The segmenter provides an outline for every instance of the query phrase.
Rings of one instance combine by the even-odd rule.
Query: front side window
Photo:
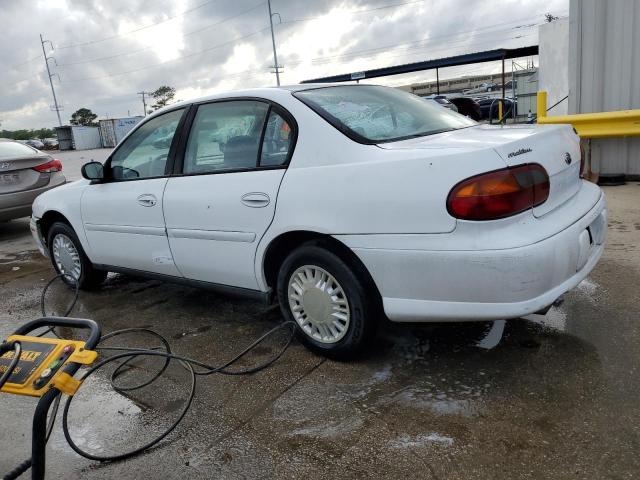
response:
[[[255,168],[258,164],[258,154],[264,125],[269,107],[267,103],[249,100],[237,100],[212,103],[199,106],[190,133],[186,149],[183,172],[189,174]]]
[[[165,174],[165,168],[170,148],[184,109],[179,109],[153,118],[136,129],[114,153],[111,158],[111,174],[113,179],[117,180],[138,179],[162,176]]]
[[[473,126],[476,122],[459,114],[432,104],[412,94],[388,87],[365,85],[351,85],[347,86],[325,87],[295,92],[295,96],[310,107],[338,129],[356,141],[373,144],[418,137]]]

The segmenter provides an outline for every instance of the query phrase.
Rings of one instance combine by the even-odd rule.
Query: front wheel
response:
[[[55,222],[49,230],[47,242],[51,261],[55,270],[69,286],[73,286],[77,283],[79,288],[87,290],[96,288],[103,283],[107,276],[107,272],[96,270],[89,259],[86,255],[74,230],[67,223]]]
[[[364,273],[350,265],[331,251],[318,245],[302,245],[292,252],[282,264],[278,277],[278,295],[280,306],[285,318],[295,321],[298,327],[298,336],[303,343],[312,350],[326,356],[338,359],[346,359],[363,350],[375,334],[378,317],[374,292],[367,288]]]

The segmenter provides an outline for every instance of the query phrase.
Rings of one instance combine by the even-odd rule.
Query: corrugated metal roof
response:
[[[505,59],[519,58],[538,54],[538,45],[530,46],[512,49],[497,49],[443,58],[381,68],[307,80],[300,83],[318,83],[341,82],[401,74],[440,68],[495,61]]]

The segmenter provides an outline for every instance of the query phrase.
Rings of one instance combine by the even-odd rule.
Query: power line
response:
[[[423,3],[431,0],[413,0],[404,2],[377,7],[367,9],[355,10],[348,13],[355,14],[359,14],[382,10],[385,9],[395,8],[407,5],[419,3]],[[304,22],[312,21],[317,19],[324,18],[327,14],[311,17],[306,17],[298,19],[290,20],[282,22],[282,24],[288,24]]]
[[[173,59],[167,61],[154,64],[127,71],[93,77],[89,77],[61,82],[65,84],[81,82],[91,80],[114,77],[124,75],[162,66],[171,63],[193,57],[234,43],[264,32],[270,29],[266,27],[253,32],[230,40],[214,46]]]
[[[266,2],[262,1],[254,6],[228,17],[206,26],[183,34],[182,36],[185,37],[190,36],[220,25],[234,19],[246,14],[264,5]],[[135,54],[155,48],[155,46],[149,46],[144,48],[132,51],[124,52],[108,56],[73,62],[66,63],[62,63],[58,66],[63,67],[81,64],[93,63],[95,62],[109,60],[121,57]]]
[[[91,77],[87,77],[73,80],[65,80],[64,84],[75,83],[92,80],[95,80],[125,75],[163,66],[167,64],[193,57],[234,43],[251,37],[269,30],[270,26],[253,32],[207,48],[199,51],[195,52],[170,60],[134,69],[121,72]],[[316,64],[327,63],[336,59],[348,56],[359,55],[371,50],[383,50],[376,53],[385,53],[385,49],[389,50],[388,46],[375,49],[369,49],[362,51],[349,52],[338,56],[318,57],[311,60]],[[290,65],[295,66],[304,63],[303,61],[291,62]],[[502,22],[493,26],[505,23],[515,23],[513,22]],[[390,50],[398,49],[397,44]],[[513,28],[503,29],[504,30],[510,30]],[[409,42],[410,45],[416,42]],[[486,34],[490,32],[482,32]],[[427,40],[417,41],[423,42]]]
[[[253,32],[213,46],[206,49],[182,56],[178,58],[155,64],[149,65],[135,69],[116,73],[67,81],[62,83],[74,83],[89,80],[94,80],[124,75],[162,66],[169,63],[185,59],[223,47],[235,42],[243,40],[270,29],[270,27],[267,27]],[[428,41],[435,39],[448,37],[465,33],[471,33],[480,29],[468,31],[434,37],[425,40],[421,40],[399,45],[389,45],[372,49],[350,52],[344,54],[324,57],[317,57],[311,60],[317,64],[325,63],[334,59],[344,58],[348,56],[354,56],[373,51],[379,51],[384,54],[384,50],[392,49],[396,49],[404,45],[411,45]],[[514,23],[522,21],[522,18],[516,21],[502,22],[481,28],[481,30],[491,29],[497,26]],[[295,62],[290,65],[298,65],[305,62]],[[263,2],[251,8],[254,9],[266,2]],[[515,27],[511,27],[503,30],[510,30]],[[195,33],[198,31],[190,32],[190,34]]]
[[[328,56],[318,57],[311,59],[311,64],[319,64],[326,63],[338,59],[343,59],[347,57],[359,56],[366,54],[363,58],[387,52],[405,47],[410,47],[406,50],[415,49],[422,49],[427,47],[431,44],[433,40],[445,37],[455,36],[466,33],[474,33],[477,31],[468,31],[466,32],[461,32],[451,35],[446,35],[435,37],[431,37],[420,41],[408,42],[404,44],[387,45],[383,47],[348,52],[343,54]],[[518,27],[510,27],[481,32],[478,35],[495,34],[501,32],[506,32],[514,29]],[[469,39],[452,40],[455,43],[465,42]],[[453,42],[449,41],[444,49],[442,48],[437,50],[446,50]],[[474,34],[473,38],[477,37]],[[419,45],[425,43],[425,45]]]
[[[113,35],[96,40],[92,40],[73,44],[64,45],[56,47],[59,50],[85,46],[103,42],[124,36],[126,36],[150,28],[163,24],[190,13],[212,3],[213,3],[219,0],[209,0],[207,1],[173,16],[171,16],[161,21],[150,24],[119,34]]]
[[[406,53],[407,52],[400,54],[387,57],[388,59],[397,58],[421,54],[421,52],[414,52]],[[502,38],[501,41],[505,41],[515,39],[527,37],[534,34],[529,34],[527,35],[517,35],[512,37],[506,38]],[[480,42],[476,42],[474,45],[478,46],[482,45],[491,44],[495,44],[496,41],[493,39]],[[440,51],[449,50],[451,43],[446,46],[439,49],[429,50],[431,52],[436,52]],[[304,61],[290,62],[289,65],[294,66],[303,65]],[[453,42],[459,44],[463,41]],[[376,55],[377,54],[373,54],[368,56],[369,57]],[[385,53],[384,51],[379,53]],[[318,57],[320,59],[324,57]],[[367,58],[366,56],[361,58]]]
[[[40,59],[40,54],[37,55],[31,58],[20,63],[16,64],[6,67],[7,69],[11,69],[18,68],[34,61]]]
[[[385,9],[395,8],[412,4],[423,3],[431,0],[413,0],[405,2],[387,5],[373,8],[350,11],[346,12],[352,15],[355,15],[377,11]],[[281,24],[286,25],[297,23],[308,22],[326,18],[330,11],[323,14],[315,16],[283,21]],[[511,21],[510,23],[517,21],[524,21],[529,20],[532,16],[528,16],[517,20]],[[558,13],[560,19],[566,16],[564,11],[563,13]],[[533,15],[538,16],[544,17],[544,14]]]

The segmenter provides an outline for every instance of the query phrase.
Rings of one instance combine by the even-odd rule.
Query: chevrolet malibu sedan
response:
[[[135,274],[278,301],[285,317],[297,323],[300,338],[307,346],[328,356],[347,357],[370,343],[380,317],[397,322],[466,321],[515,318],[543,310],[587,276],[603,253],[607,214],[605,198],[597,186],[580,179],[580,141],[570,126],[486,126],[400,90],[371,85],[303,85],[238,91],[173,105],[146,118],[118,145],[104,165],[92,162],[83,166],[83,179],[39,196],[33,206],[32,231],[42,253],[50,257],[56,271],[78,281],[82,288],[97,287],[109,271]]]
[[[66,180],[62,172],[62,166],[61,162],[42,152],[22,143],[8,140],[0,139],[0,221],[5,221],[22,217],[28,217],[31,213],[31,207],[34,200],[39,194],[50,189],[64,184]]]

